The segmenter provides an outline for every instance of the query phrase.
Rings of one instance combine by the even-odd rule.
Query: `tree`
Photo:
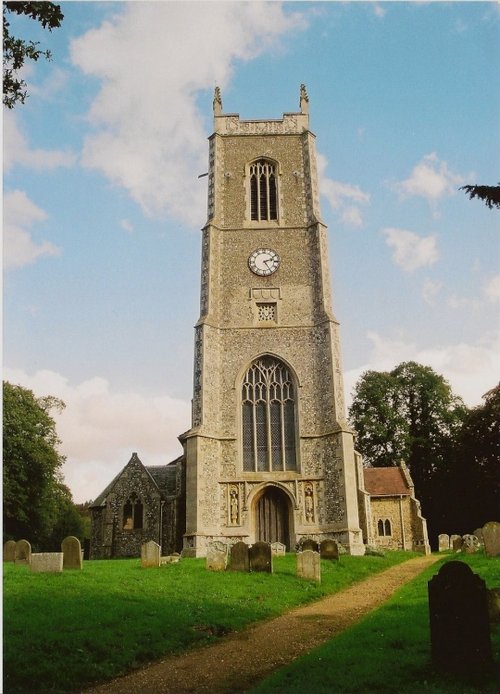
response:
[[[367,371],[355,387],[353,402],[349,411],[350,421],[357,434],[356,446],[363,456],[365,464],[376,467],[397,465],[402,459],[406,462],[415,485],[416,495],[420,500],[431,530],[439,532],[439,525],[443,520],[443,500],[446,493],[446,482],[452,462],[458,435],[468,410],[460,398],[454,395],[448,382],[430,368],[413,362],[404,362],[390,372]]]
[[[27,95],[26,82],[19,77],[19,72],[27,59],[38,61],[42,56],[49,60],[51,59],[51,51],[39,49],[40,42],[28,41],[12,36],[10,32],[10,24],[8,20],[8,12],[26,16],[39,22],[43,28],[50,31],[54,28],[59,28],[64,17],[59,5],[49,2],[3,2],[3,102],[10,110],[18,103],[24,103]]]
[[[461,187],[460,190],[464,190],[468,194],[470,199],[477,197],[484,201],[491,210],[493,207],[500,208],[500,183],[496,186],[474,185],[466,185]]]
[[[61,468],[65,459],[58,450],[59,443],[54,420],[50,414],[51,410],[64,408],[64,402],[53,397],[36,398],[32,392],[20,386],[4,382],[3,387],[3,456],[4,539],[28,539],[35,547],[44,548],[49,543],[65,502],[72,499],[69,491],[62,483]]]
[[[455,463],[453,470],[453,478],[450,482],[451,497],[452,501],[450,512],[450,532],[466,533],[484,525],[488,521],[497,519],[500,506],[500,383],[483,396],[485,403],[470,410],[465,420],[458,439]]]

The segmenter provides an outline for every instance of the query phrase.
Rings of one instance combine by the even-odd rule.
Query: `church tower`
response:
[[[358,506],[358,463],[345,414],[338,323],[333,315],[328,264],[327,231],[320,214],[315,137],[309,129],[308,98],[304,85],[300,91],[300,111],[275,120],[241,120],[238,114],[224,114],[218,87],[213,101],[214,131],[209,140],[208,219],[203,230],[200,313],[195,329],[194,379],[191,429],[180,436],[186,456],[186,531],[184,537],[184,554],[203,557],[210,541],[236,542],[281,541],[292,551],[302,538],[336,538],[352,554],[364,553]]]

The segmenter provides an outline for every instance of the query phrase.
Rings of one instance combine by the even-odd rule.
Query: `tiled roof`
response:
[[[364,479],[366,491],[372,496],[410,495],[411,491],[401,468],[397,467],[371,467],[369,468],[364,468]]]
[[[176,489],[176,465],[168,464],[170,465],[156,466],[145,466],[145,468],[149,473],[157,485],[163,497],[164,496],[170,496],[175,495]]]

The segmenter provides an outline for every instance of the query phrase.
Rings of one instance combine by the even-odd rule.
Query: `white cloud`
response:
[[[490,302],[500,302],[500,274],[492,277],[486,281],[483,287],[484,293]]]
[[[393,261],[406,272],[411,272],[421,267],[434,264],[439,259],[439,253],[436,246],[436,240],[435,236],[421,237],[411,231],[394,228],[386,228],[381,231],[386,236],[386,244],[393,249]]]
[[[430,305],[434,305],[436,297],[437,297],[443,286],[442,282],[436,281],[430,279],[426,279],[423,284],[422,290],[422,294],[424,301]]]
[[[62,444],[60,450],[67,458],[63,472],[65,480],[77,502],[95,498],[124,466],[135,450],[145,465],[165,465],[183,452],[176,436],[190,427],[190,403],[163,395],[149,395],[141,393],[115,391],[107,380],[96,377],[73,386],[62,374],[42,369],[31,376],[22,370],[5,368],[4,379],[31,389],[37,396],[52,395],[61,399],[66,403],[66,407],[61,414],[52,412]]]
[[[96,131],[86,139],[82,163],[99,170],[114,183],[125,188],[147,215],[154,216],[170,215],[198,228],[203,222],[206,208],[206,180],[198,181],[196,175],[207,170],[206,107],[211,101],[210,93],[216,83],[223,88],[229,83],[236,61],[249,60],[277,46],[282,35],[306,26],[299,13],[284,13],[282,3],[163,3],[124,3],[122,13],[74,41],[71,46],[72,61],[86,73],[101,79],[101,88],[90,109],[89,118]],[[203,92],[203,116],[196,102]]]
[[[333,210],[339,213],[342,221],[351,226],[360,228],[363,224],[362,214],[360,209],[357,205],[367,204],[370,200],[370,196],[359,188],[359,186],[349,184],[336,181],[327,177],[326,172],[328,161],[324,155],[317,153],[317,159],[320,193],[325,197],[331,208]]]
[[[403,197],[408,196],[417,196],[425,198],[431,203],[436,203],[439,199],[456,194],[458,187],[465,183],[465,177],[450,170],[447,163],[438,159],[436,152],[424,156],[422,160],[414,167],[409,178],[400,182],[395,184],[394,187]]]
[[[32,239],[29,229],[37,223],[45,221],[48,217],[47,213],[30,200],[24,191],[16,190],[4,194],[4,221],[3,262],[6,269],[18,268],[33,263],[42,256],[53,256],[60,255],[61,249],[48,241],[43,241],[38,244]]]
[[[134,232],[134,228],[131,222],[127,219],[123,219],[120,221],[120,225],[123,230],[130,234]]]
[[[376,2],[372,5],[375,16],[381,19],[384,17],[387,11],[380,3]]]
[[[492,333],[479,338],[475,343],[462,343],[424,347],[402,339],[394,339],[369,331],[367,335],[373,345],[372,352],[367,363],[345,373],[345,389],[348,406],[352,400],[351,394],[355,384],[366,370],[389,371],[404,361],[412,361],[429,366],[448,380],[454,393],[461,396],[468,406],[475,406],[482,403],[482,396],[490,389],[498,383],[500,370],[500,332]]]
[[[4,113],[3,131],[4,154],[4,171],[7,171],[18,165],[37,170],[47,170],[62,167],[69,167],[74,165],[76,161],[76,155],[69,151],[58,150],[32,149],[20,129],[18,123],[16,116],[13,112],[8,111]]]

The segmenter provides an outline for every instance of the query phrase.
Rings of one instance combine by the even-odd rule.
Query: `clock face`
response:
[[[276,271],[280,264],[280,258],[276,252],[271,249],[256,249],[250,256],[248,262],[250,269],[256,274],[262,276],[266,276],[270,275]]]

